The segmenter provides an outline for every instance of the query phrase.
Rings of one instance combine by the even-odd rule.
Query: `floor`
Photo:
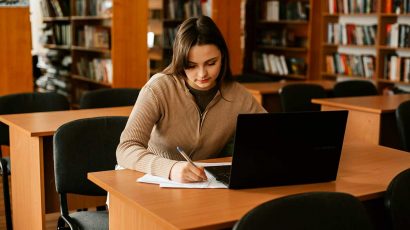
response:
[[[2,189],[2,179],[0,176],[0,230],[5,230],[6,228],[5,216],[4,207],[4,202]],[[55,213],[51,214],[47,214],[46,217],[46,229],[49,230],[55,230],[57,226],[57,220],[59,216],[59,213]]]

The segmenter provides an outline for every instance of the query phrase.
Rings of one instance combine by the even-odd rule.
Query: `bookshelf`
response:
[[[247,1],[246,5],[245,46],[245,51],[243,73],[253,73],[265,75],[278,80],[286,79],[299,80],[318,79],[319,77],[314,66],[313,56],[318,52],[318,33],[313,33],[313,27],[317,26],[320,22],[316,17],[312,17],[321,5],[321,1],[313,0],[260,0],[256,1]]]
[[[0,51],[0,63],[2,63],[3,68],[0,69],[0,95],[25,92],[33,92],[33,86],[32,60],[31,53],[31,31],[29,7],[27,6],[0,6],[0,35],[0,42],[1,46]]]
[[[322,78],[328,78],[335,79],[340,77],[356,79],[367,79],[376,82],[380,88],[389,87],[396,84],[409,84],[410,78],[410,0],[404,0],[399,1],[393,0],[365,0],[353,1],[353,6],[344,0],[325,0],[322,9],[322,29],[324,32],[322,38],[321,72]]]
[[[186,19],[190,17],[196,17],[202,15],[206,15],[210,16],[211,9],[210,9],[212,0],[149,0],[148,3],[149,14],[148,29],[148,45],[149,67],[149,76],[161,71],[171,62],[172,54],[172,45],[176,35],[177,27]]]
[[[74,107],[82,94],[86,91],[102,88],[121,87],[142,87],[147,80],[147,53],[137,51],[146,49],[147,37],[138,35],[147,33],[146,27],[148,12],[139,9],[147,9],[148,5],[147,1],[107,0],[42,0],[43,21],[45,25],[42,41],[44,47],[48,49],[47,55],[48,63],[47,69],[48,79],[54,81],[54,87],[50,89],[67,95]]]

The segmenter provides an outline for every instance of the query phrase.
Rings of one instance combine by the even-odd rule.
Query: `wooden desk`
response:
[[[401,95],[377,96],[353,97],[339,98],[313,99],[312,103],[321,104],[321,110],[348,110],[349,112],[345,136],[345,142],[351,142],[353,141],[373,143],[395,148],[400,149],[401,147],[399,136],[396,123],[395,111],[399,104],[410,99],[410,94],[399,94]]]
[[[343,147],[337,180],[333,182],[264,188],[239,190],[219,189],[171,189],[161,188],[157,185],[137,183],[136,179],[144,175],[136,171],[128,170],[97,172],[88,174],[89,179],[110,193],[110,210],[109,214],[110,229],[214,229],[230,227],[247,212],[256,206],[266,201],[287,195],[311,191],[333,191],[350,193],[362,200],[368,200],[382,197],[383,194],[392,178],[400,172],[410,167],[410,153],[375,145],[356,145],[350,144]]]
[[[326,91],[332,91],[335,83],[334,81],[316,80],[317,81],[311,80],[313,81],[299,81],[277,82],[251,83],[242,83],[247,89],[265,109],[269,112],[282,112],[281,104],[279,96],[279,90],[284,86],[289,84],[300,83],[311,83],[318,84],[324,87]]]
[[[129,116],[132,107],[119,107],[113,108],[62,111],[56,112],[33,113],[12,115],[0,115],[0,121],[8,125],[10,130],[10,152],[12,173],[11,177],[12,197],[13,225],[15,229],[27,229],[27,225],[31,229],[45,229],[45,214],[48,213],[59,211],[59,206],[58,197],[55,188],[53,164],[52,143],[53,134],[61,125],[70,121],[83,118],[103,116]],[[104,199],[85,199],[80,196],[73,196],[69,198],[74,205],[69,208],[74,209],[80,206],[90,207],[93,205],[104,203]]]

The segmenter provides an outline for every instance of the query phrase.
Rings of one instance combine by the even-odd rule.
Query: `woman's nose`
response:
[[[198,72],[199,77],[203,78],[206,77],[207,73],[207,72],[206,68],[202,67],[200,68],[199,69],[199,74]]]

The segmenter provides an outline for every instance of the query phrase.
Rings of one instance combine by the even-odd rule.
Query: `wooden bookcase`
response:
[[[149,74],[152,75],[163,70],[171,61],[172,55],[172,45],[176,34],[177,28],[184,20],[190,17],[196,17],[203,14],[211,16],[209,7],[212,0],[203,1],[199,0],[148,0],[149,17],[148,28],[149,36],[148,47],[149,65],[150,69]]]
[[[0,63],[2,64],[2,68],[0,68],[0,95],[25,92],[33,92],[33,74],[32,70],[31,43],[31,29],[29,8],[28,6],[2,7],[0,5],[0,42],[1,46],[0,51]]]
[[[321,33],[313,33],[317,30],[316,26],[320,23],[316,13],[320,9],[321,1],[317,0],[258,0],[256,1],[247,1],[246,5],[245,46],[244,67],[243,72],[266,75],[277,80],[287,79],[297,80],[318,79],[317,68],[313,67],[316,63],[315,56],[319,51],[319,46],[318,39]]]
[[[148,12],[140,9],[148,9],[148,1],[108,0],[60,0],[56,1],[42,0],[42,4],[49,10],[48,16],[43,19],[44,23],[54,28],[52,37],[44,46],[51,50],[58,50],[71,64],[68,68],[68,79],[70,87],[69,94],[72,104],[76,104],[84,91],[107,87],[142,87],[147,80],[147,53],[140,50],[146,50],[147,39],[145,35],[147,31],[147,22]],[[60,3],[57,7],[55,2]]]
[[[387,42],[389,35],[388,29],[389,25],[399,22],[405,24],[410,25],[410,12],[403,12],[403,8],[397,11],[392,9],[395,1],[389,0],[365,0],[364,8],[356,7],[356,9],[345,10],[343,6],[336,0],[325,0],[322,9],[322,29],[324,32],[321,39],[322,46],[321,63],[321,74],[323,78],[329,79],[334,79],[341,77],[355,79],[368,79],[374,81],[382,88],[396,84],[409,84],[410,72],[407,79],[403,77],[405,69],[410,70],[410,47],[400,47],[397,45],[392,45]],[[338,36],[332,32],[330,24],[338,24],[345,25],[350,24],[350,28],[346,29],[345,42],[329,42],[329,36]],[[400,57],[400,66],[394,65],[398,72],[398,79],[393,79],[389,76],[391,70],[390,57],[395,56]],[[329,57],[336,53],[345,53],[353,56],[342,58],[342,61],[334,61],[338,59],[333,57],[333,64]],[[366,22],[370,25],[374,25],[370,32],[365,30],[361,22]],[[403,34],[401,39],[410,38],[410,31]],[[331,65],[338,66],[346,71],[338,71]],[[365,59],[364,57],[372,55],[372,63]],[[359,38],[363,38],[362,42],[351,42]],[[367,67],[369,74],[357,74],[365,72]],[[339,30],[344,30],[343,25]],[[373,42],[365,42],[367,39]],[[406,64],[405,59],[409,59]]]

